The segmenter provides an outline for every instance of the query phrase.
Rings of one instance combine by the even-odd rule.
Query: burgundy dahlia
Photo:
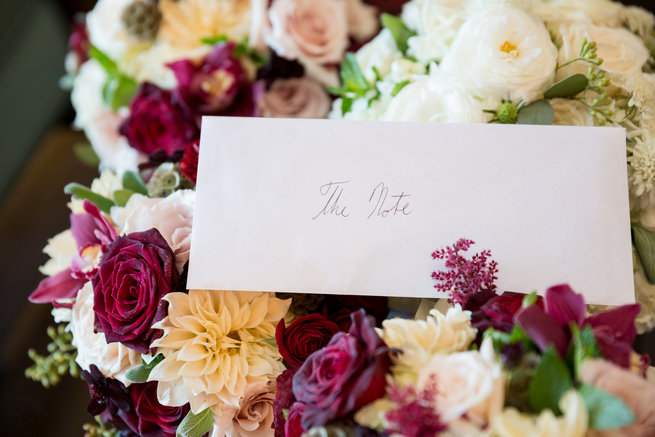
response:
[[[161,334],[161,330],[153,330],[152,325],[166,315],[166,302],[161,298],[171,291],[175,291],[179,280],[174,260],[174,255],[166,241],[155,228],[142,232],[138,232],[118,237],[109,247],[100,264],[96,275],[93,279],[94,297],[95,326],[98,331],[104,332],[107,343],[119,341],[126,346],[143,353],[148,353],[151,342]]]
[[[301,366],[306,358],[314,352],[326,346],[334,334],[340,330],[338,325],[319,314],[314,313],[298,318],[286,328],[284,320],[280,320],[275,333],[276,341],[280,353],[285,361],[293,367]]]
[[[297,400],[305,404],[302,420],[302,427],[306,429],[317,426],[323,425],[332,420],[340,418],[381,397],[385,394],[386,381],[385,376],[390,366],[389,349],[375,331],[373,318],[366,315],[363,309],[351,314],[352,322],[349,333],[339,332],[333,336],[328,345],[309,356],[293,378],[293,392]]]
[[[285,432],[285,424],[286,420],[285,415],[285,410],[288,410],[296,400],[292,390],[293,378],[295,371],[294,369],[287,369],[276,378],[276,386],[277,388],[273,404],[274,414],[274,420],[273,427],[275,430],[275,437],[286,437]]]
[[[130,104],[130,113],[120,127],[120,134],[126,137],[130,146],[147,155],[151,155],[161,151],[170,156],[175,154],[175,152],[184,150],[187,144],[199,138],[199,131],[194,119],[187,116],[183,110],[174,103],[171,92],[161,89],[150,83],[143,83]]]
[[[144,384],[132,384],[130,387],[130,396],[134,406],[135,414],[129,424],[133,431],[142,437],[175,437],[177,429],[179,424],[187,414],[189,410],[189,404],[181,407],[174,407],[164,406],[159,403],[157,396],[157,382],[149,382]]]

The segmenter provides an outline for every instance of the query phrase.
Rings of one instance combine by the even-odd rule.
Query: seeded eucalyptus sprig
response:
[[[95,416],[96,423],[87,423],[83,425],[84,437],[119,437],[119,433],[116,429],[109,425],[103,422],[100,416]]]
[[[58,325],[57,328],[50,326],[47,330],[47,334],[52,340],[47,347],[48,355],[44,356],[40,355],[33,349],[28,349],[28,356],[36,363],[25,371],[25,376],[35,381],[41,382],[44,387],[48,388],[59,383],[63,375],[69,374],[74,377],[79,377],[79,368],[75,360],[77,353],[76,349],[72,344],[72,333],[67,332],[64,325]]]

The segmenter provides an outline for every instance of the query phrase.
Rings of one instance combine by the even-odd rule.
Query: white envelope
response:
[[[586,296],[588,303],[623,304],[634,301],[624,129],[507,125],[374,122],[203,117],[188,285],[190,289],[273,291],[423,297],[438,297],[431,274],[438,267],[430,253],[463,237],[476,241],[469,254],[489,249],[499,265],[498,290],[543,292],[549,286],[565,282]]]

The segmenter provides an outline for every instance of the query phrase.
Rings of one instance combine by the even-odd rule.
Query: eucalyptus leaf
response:
[[[118,73],[118,68],[116,63],[112,60],[103,52],[99,49],[93,45],[90,45],[89,54],[90,58],[95,59],[103,68],[109,75],[116,74]]]
[[[70,183],[64,187],[64,191],[66,194],[73,195],[80,199],[84,199],[88,200],[93,203],[102,211],[109,214],[111,207],[115,205],[114,201],[113,201],[90,190],[89,188],[77,183]]]
[[[371,90],[372,88],[360,68],[354,54],[350,52],[347,52],[341,66],[340,74],[345,88],[360,97],[365,95],[367,91]]]
[[[124,75],[119,74],[117,75],[109,76],[103,88],[103,98],[105,103],[115,111],[122,107],[129,105],[129,104],[139,85],[134,80]]]
[[[190,410],[178,427],[177,434],[183,437],[201,437],[213,428],[214,424],[213,415],[210,409],[208,408],[195,415]]]
[[[122,207],[126,205],[129,200],[129,199],[134,193],[134,191],[127,189],[121,189],[113,191],[112,196],[114,201],[116,205]]]
[[[416,33],[407,27],[401,19],[395,16],[386,13],[382,13],[381,18],[382,26],[390,31],[393,37],[399,51],[404,54],[408,49],[408,39],[411,37],[416,35]]]
[[[545,91],[543,96],[547,99],[560,97],[561,98],[570,97],[574,96],[585,89],[588,84],[588,80],[586,76],[578,73],[563,79],[553,84]]]
[[[73,145],[73,153],[80,161],[86,165],[93,167],[96,167],[101,163],[95,151],[90,144],[82,143],[78,143]]]
[[[632,228],[632,235],[633,243],[636,249],[643,267],[645,275],[649,283],[655,284],[655,235],[633,223]]]
[[[554,111],[550,103],[544,100],[540,100],[523,107],[519,112],[517,118],[517,124],[543,125],[552,125],[554,118]]]
[[[149,362],[145,362],[142,357],[142,364],[131,369],[126,372],[126,378],[130,381],[136,383],[144,383],[148,381],[149,375],[154,367],[161,362],[164,358],[163,354],[158,354]]]
[[[589,415],[589,428],[596,430],[604,430],[620,428],[630,425],[635,422],[635,414],[627,404],[621,399],[599,388],[592,385],[583,384],[578,390],[587,408]]]
[[[229,38],[225,35],[218,35],[220,36],[203,38],[202,37],[201,42],[206,45],[216,45],[216,44],[225,42],[229,41]]]
[[[148,192],[147,188],[139,174],[132,171],[125,171],[122,178],[122,184],[124,188],[131,190],[136,193],[142,194],[147,196]]]
[[[537,367],[533,378],[529,386],[528,400],[531,408],[537,412],[540,412],[545,409],[551,409],[556,415],[561,413],[558,404],[561,397],[566,391],[573,387],[573,383],[570,371],[563,360],[560,357],[554,346],[550,345],[541,357],[541,361]]]

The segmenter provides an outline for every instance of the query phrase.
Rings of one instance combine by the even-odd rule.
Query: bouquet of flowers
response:
[[[607,0],[568,1],[564,0],[492,1],[412,0],[405,4],[400,16],[382,15],[383,31],[354,54],[348,54],[341,67],[342,86],[330,89],[338,97],[329,117],[351,119],[480,123],[548,124],[582,126],[616,126],[625,128],[634,251],[634,273],[637,298],[644,308],[638,319],[639,331],[655,328],[655,220],[655,73],[655,36],[653,15],[644,9]]]

